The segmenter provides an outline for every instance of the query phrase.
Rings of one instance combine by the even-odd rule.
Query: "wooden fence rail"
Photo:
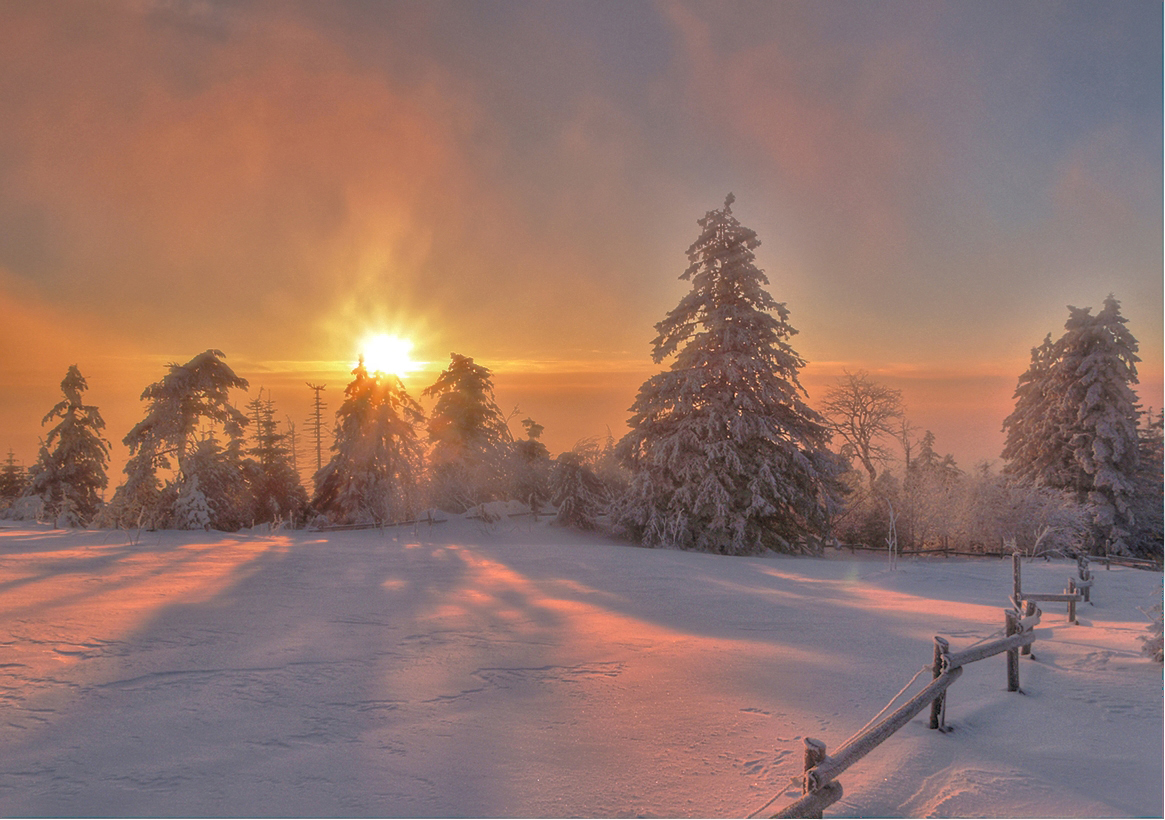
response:
[[[966,665],[1003,653],[1007,654],[1008,691],[1019,691],[1019,656],[1021,649],[1026,654],[1037,637],[1046,637],[1046,630],[1034,631],[1042,616],[1034,601],[1068,601],[1070,623],[1075,623],[1075,605],[1083,596],[1075,591],[1075,584],[1070,581],[1071,592],[1060,594],[1022,594],[1020,556],[1016,553],[1013,557],[1014,590],[1011,608],[1005,609],[1005,637],[968,647],[962,651],[952,652],[946,639],[936,635],[931,682],[909,700],[879,722],[861,730],[830,756],[823,742],[807,736],[802,784],[802,796],[771,816],[779,818],[809,817],[820,818],[824,810],[842,797],[843,789],[836,779],[840,774],[867,755],[909,722],[927,706],[931,705],[930,728],[943,731],[947,689],[958,679]],[[1085,558],[1079,565],[1080,581],[1092,586]]]

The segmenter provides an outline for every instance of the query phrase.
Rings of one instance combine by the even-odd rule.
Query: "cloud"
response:
[[[1094,106],[1114,83],[1140,88],[1123,55],[1124,17],[1100,39],[1069,19],[1044,32],[1042,12],[1012,15],[912,3],[568,4],[409,3],[375,4],[110,2],[95,4],[0,4],[0,260],[22,300],[87,320],[92,335],[122,334],[145,351],[183,360],[212,345],[239,363],[348,361],[360,337],[373,330],[408,335],[424,360],[444,362],[451,350],[518,371],[520,362],[551,361],[562,371],[647,367],[652,327],[686,291],[684,250],[696,235],[695,221],[733,189],[737,214],[764,241],[758,257],[800,331],[795,344],[805,357],[876,369],[880,361],[963,368],[985,361],[1011,378],[1026,365],[1027,348],[1062,325],[1065,303],[1090,304],[1116,291],[1142,339],[1160,329],[1159,115],[1148,153],[1142,122],[1117,104]],[[1104,69],[1095,88],[1064,68],[1064,54],[1082,54]]]
[[[815,251],[849,267],[853,277],[874,279],[900,275],[904,252],[917,240],[912,222],[928,189],[946,179],[945,150],[933,111],[938,93],[952,90],[954,67],[922,38],[904,35],[853,42],[825,39],[825,16],[791,4],[736,9],[736,14],[704,5],[669,4],[664,7],[679,35],[692,103],[705,131],[723,134],[755,167],[757,180],[767,196],[794,203],[802,219],[800,240],[816,243]]]
[[[428,105],[424,90],[395,88],[384,76],[358,72],[335,45],[285,19],[277,26],[239,29],[221,37],[206,36],[121,9],[84,6],[26,15],[3,26],[3,98],[9,118],[3,144],[6,189],[4,209],[44,214],[53,247],[30,270],[40,285],[117,313],[119,321],[141,322],[193,340],[216,317],[252,324],[245,333],[226,331],[236,344],[269,322],[306,322],[309,313],[352,293],[371,301],[409,303],[419,290],[438,214],[454,213],[465,171],[454,148],[450,122]]]

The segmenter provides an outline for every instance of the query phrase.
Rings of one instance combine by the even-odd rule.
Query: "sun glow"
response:
[[[368,371],[403,376],[415,369],[420,365],[411,359],[410,354],[413,348],[413,341],[385,334],[366,337],[361,346],[361,351]]]

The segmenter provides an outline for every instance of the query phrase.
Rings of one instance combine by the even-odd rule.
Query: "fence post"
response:
[[[1036,605],[1034,601],[1026,602],[1024,614],[1027,617],[1034,615],[1036,610]],[[1021,648],[1021,655],[1031,655],[1032,651],[1030,643]]]
[[[1086,582],[1091,579],[1091,574],[1089,566],[1089,558],[1081,555],[1078,559],[1078,574],[1081,581]],[[1091,584],[1082,585],[1083,602],[1091,603],[1090,596]]]
[[[1068,623],[1077,624],[1076,613],[1076,604],[1075,600],[1070,600],[1067,602],[1068,614]],[[1070,578],[1068,588],[1066,591],[1069,594],[1076,594],[1076,589],[1075,580]]]
[[[1019,649],[1007,649],[1007,676],[1008,686],[1007,691],[1014,692],[1019,690],[1019,670],[1018,665]],[[1009,637],[1019,632],[1018,617],[1014,610],[1008,609],[1005,612],[1005,634]]]
[[[1012,554],[1013,572],[1013,589],[1014,597],[1013,599],[1017,606],[1022,599],[1021,582],[1021,555],[1017,552]]]
[[[937,679],[942,674],[942,655],[949,653],[949,644],[947,640],[939,636],[935,636],[934,643],[933,678]],[[944,729],[942,715],[946,692],[943,692],[931,703],[930,722],[930,729]]]
[[[811,790],[807,773],[814,767],[823,761],[826,756],[826,745],[822,741],[809,737],[805,737],[804,770],[806,774],[803,779],[802,788],[802,794],[809,794]],[[823,814],[821,810],[809,815],[810,817],[821,818]]]

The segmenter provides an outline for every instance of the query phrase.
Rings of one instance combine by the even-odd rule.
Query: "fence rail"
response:
[[[1068,623],[1075,623],[1075,604],[1084,596],[1075,591],[1077,579],[1071,579],[1069,585],[1072,591],[1063,594],[1043,593],[1023,594],[1021,582],[1020,555],[1016,552],[1013,556],[1014,589],[1011,599],[1012,606],[1004,610],[1004,637],[951,653],[948,640],[935,636],[933,679],[919,692],[878,723],[863,728],[831,755],[826,754],[826,745],[819,740],[807,737],[802,782],[802,796],[771,816],[781,818],[806,817],[821,818],[824,810],[842,798],[843,790],[836,778],[907,724],[927,706],[931,705],[930,728],[945,731],[944,719],[947,690],[961,675],[966,665],[1006,652],[1008,691],[1019,691],[1019,653],[1028,654],[1036,638],[1046,638],[1050,630],[1035,630],[1042,617],[1035,601],[1066,601],[1069,607]],[[1087,558],[1078,561],[1079,582],[1086,583],[1085,591],[1090,589],[1092,581]]]
[[[1107,555],[1103,558],[1106,568],[1110,568],[1111,564],[1133,568],[1157,572],[1163,571],[1163,566],[1161,561],[1153,559],[1139,558],[1129,556]]]

